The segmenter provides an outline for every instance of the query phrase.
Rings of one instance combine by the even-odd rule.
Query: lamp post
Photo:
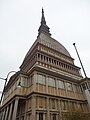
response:
[[[87,79],[87,76],[84,68],[81,60],[79,54],[75,45],[75,43],[72,44],[74,45],[78,58],[80,63],[85,76]]]
[[[1,79],[5,81],[4,87],[2,92],[0,101],[0,105],[1,107],[2,97],[3,99],[4,90],[6,86],[8,78],[10,73],[15,72],[16,74],[16,71],[10,71],[7,75],[7,77],[5,79],[1,77],[0,78]]]
[[[80,63],[85,76],[86,80],[88,80],[88,77],[87,76],[84,68],[81,60],[79,54],[75,45],[75,43],[72,44],[74,45],[78,58]],[[85,94],[90,108],[90,88],[86,88],[85,90]]]

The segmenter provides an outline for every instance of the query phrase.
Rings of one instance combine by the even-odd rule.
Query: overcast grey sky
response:
[[[72,44],[75,42],[82,61],[88,77],[90,77],[90,49],[90,0],[0,0],[0,77],[4,77],[5,78],[9,71],[13,70],[18,71],[21,64],[26,54],[33,43],[36,39],[38,34],[38,29],[40,25],[41,17],[41,11],[42,7],[44,8],[45,16],[47,24],[50,28],[50,32],[51,32],[53,38],[54,38],[62,44],[64,45],[71,55],[75,60],[75,65],[81,67],[74,48]],[[1,91],[3,87],[4,81],[0,80],[0,91]]]

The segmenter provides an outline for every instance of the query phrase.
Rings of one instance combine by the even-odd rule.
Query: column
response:
[[[58,113],[56,113],[56,120],[58,120]]]
[[[45,115],[47,114],[43,113],[43,120],[47,120],[46,119]]]
[[[35,120],[35,118],[36,112],[35,114],[36,110],[35,112],[36,104],[36,100],[35,96],[32,96],[32,106],[31,107],[32,111],[31,116],[31,120]]]
[[[0,120],[4,120],[5,114],[5,109],[4,107],[3,116],[2,114],[2,119]]]
[[[11,102],[10,109],[8,119],[8,120],[12,120],[11,119],[12,108],[13,104]]]
[[[87,89],[89,89],[89,82],[86,82],[87,86]]]
[[[41,65],[41,55],[40,53],[39,61],[39,65]]]
[[[12,120],[16,120],[16,116],[17,112],[18,104],[19,99],[15,99],[14,107],[13,112]]]
[[[81,91],[83,92],[84,91],[82,85],[80,85],[81,87]]]
[[[2,120],[3,113],[3,109],[1,112],[0,110],[0,120]]]
[[[62,120],[62,113],[61,105],[60,101],[61,103],[60,99],[58,99],[58,103],[59,113],[59,119]]]
[[[49,107],[49,98],[47,96],[47,120],[50,120],[50,116]]]
[[[77,87],[73,84],[72,83],[72,87],[74,94],[74,98],[78,98],[77,97],[75,90],[76,88],[74,87]]]
[[[36,97],[37,101],[37,109],[39,109],[39,96]]]
[[[39,120],[39,113],[37,113],[37,120]]]
[[[24,120],[26,120],[27,116],[26,111],[27,113],[28,103],[26,100],[25,107],[25,115]]]
[[[46,76],[46,93],[48,93],[48,76]]]
[[[58,80],[56,78],[56,94],[59,95],[58,83]]]
[[[85,84],[86,89],[88,89],[87,82],[83,83]]]
[[[9,107],[8,105],[7,107],[5,116],[5,120],[7,120],[8,113]]]
[[[33,91],[36,91],[36,84],[37,78],[37,74],[38,73],[34,72],[33,78],[32,82],[33,80]]]

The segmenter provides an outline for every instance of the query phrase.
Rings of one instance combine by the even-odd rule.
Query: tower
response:
[[[3,102],[1,110],[1,120],[21,120],[19,119],[26,120],[63,120],[66,116],[66,115],[70,110],[74,111],[78,109],[77,108],[81,111],[85,113],[89,113],[89,110],[87,102],[85,95],[83,91],[83,86],[80,82],[84,79],[83,78],[80,73],[80,68],[74,65],[74,60],[71,56],[70,54],[64,46],[52,37],[48,26],[47,26],[44,14],[44,10],[42,8],[42,13],[41,22],[40,26],[38,30],[38,34],[37,38],[27,53],[20,67],[20,71],[19,71],[11,77],[5,89]],[[18,87],[18,83],[20,86],[22,87]]]

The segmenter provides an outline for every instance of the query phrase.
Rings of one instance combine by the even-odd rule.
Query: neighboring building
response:
[[[46,24],[44,13],[44,12],[42,8],[42,13],[41,24],[38,31],[38,35],[36,40],[26,55],[22,64],[20,67],[20,71],[19,71],[11,77],[4,91],[4,96],[1,108],[0,116],[1,116],[0,120],[64,120],[65,118],[65,114],[72,110],[72,111],[79,110],[84,113],[89,113],[89,108],[87,100],[85,94],[85,89],[90,88],[90,80],[85,80],[80,73],[80,68],[74,65],[74,60],[69,53],[65,47],[60,43],[54,39],[52,38],[50,33],[49,28]],[[18,85],[22,85],[19,88]]]

